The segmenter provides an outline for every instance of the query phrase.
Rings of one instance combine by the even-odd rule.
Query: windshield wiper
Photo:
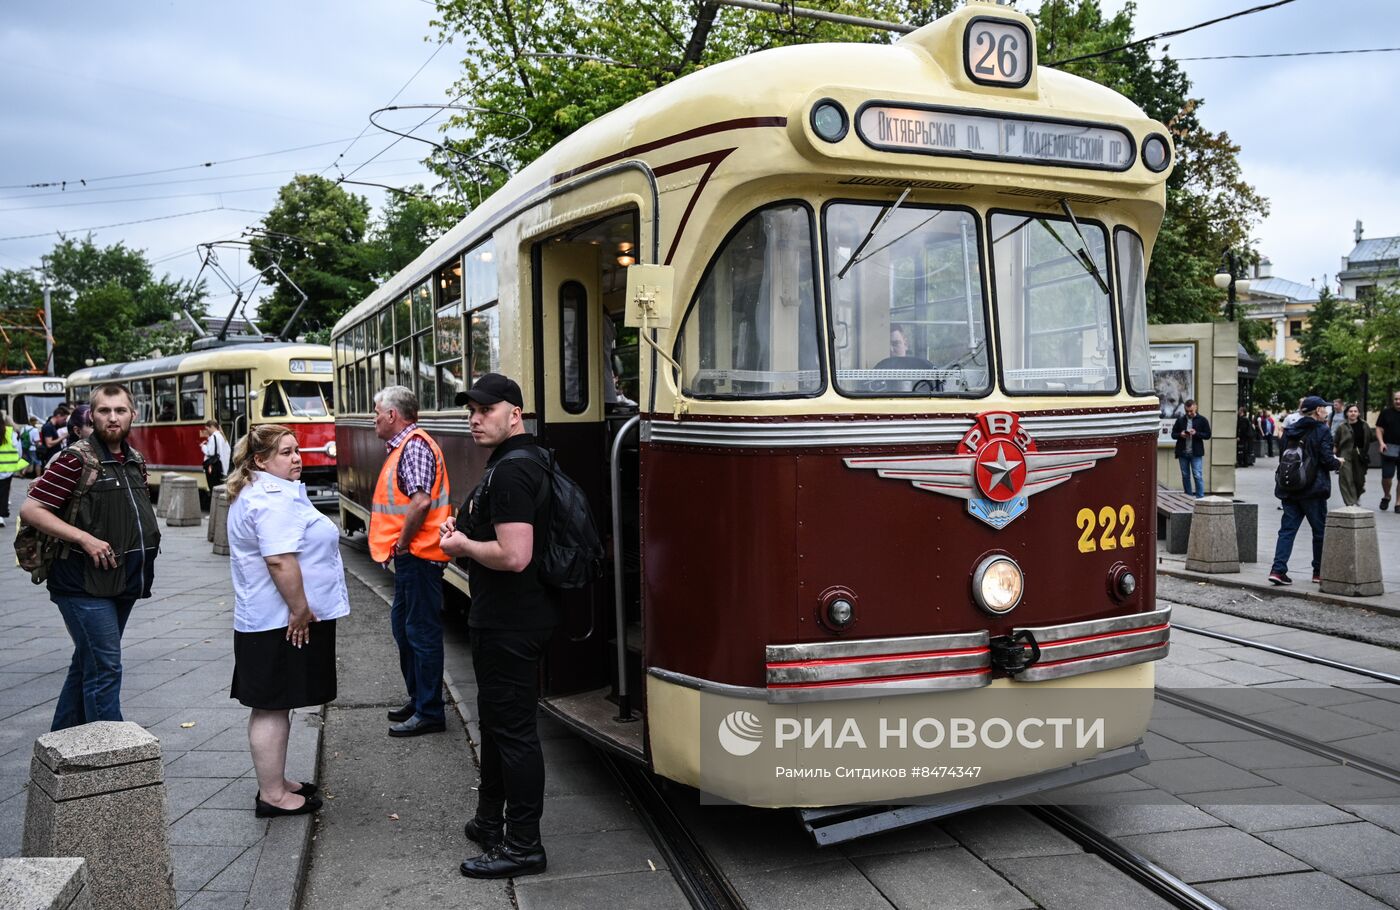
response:
[[[1080,242],[1080,249],[1073,253],[1097,282],[1102,292],[1106,295],[1110,295],[1110,289],[1100,270],[1088,251],[1088,246],[1075,215],[1071,208],[1067,198],[1062,197],[1059,201],[1061,207],[1068,218]]]
[[[861,254],[873,238],[905,200],[912,191],[912,185],[905,188],[893,205],[884,208],[864,237],[856,247],[847,262],[837,274],[837,279],[841,280],[851,268],[861,260]]]

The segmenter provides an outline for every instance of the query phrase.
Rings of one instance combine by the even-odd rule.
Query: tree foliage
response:
[[[1335,301],[1335,315],[1317,334],[1318,361],[1326,364],[1329,381],[1324,387],[1335,390],[1325,397],[1342,397],[1348,401],[1360,400],[1363,380],[1367,391],[1367,410],[1373,412],[1386,404],[1392,391],[1400,389],[1400,288],[1393,286],[1377,287],[1373,297],[1356,301],[1341,299]],[[1310,322],[1309,333],[1314,331]]]

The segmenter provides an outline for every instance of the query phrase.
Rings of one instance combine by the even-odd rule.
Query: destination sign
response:
[[[905,106],[873,104],[863,108],[857,119],[857,133],[868,146],[881,150],[981,158],[1124,171],[1134,162],[1134,143],[1129,133],[1117,127],[1004,117],[988,114]]]

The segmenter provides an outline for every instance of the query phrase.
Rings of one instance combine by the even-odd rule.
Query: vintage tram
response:
[[[336,462],[333,417],[332,363],[329,346],[256,340],[227,343],[168,357],[90,367],[72,373],[66,381],[71,398],[85,402],[92,388],[105,382],[119,382],[132,390],[137,413],[130,441],[147,457],[152,485],[158,485],[162,473],[169,472],[194,477],[205,487],[200,445],[206,420],[217,419],[231,446],[251,428],[262,423],[286,424],[296,434],[304,465],[302,478],[312,499],[334,501]]]
[[[591,591],[570,596],[544,671],[542,705],[576,729],[674,779],[730,800],[761,806],[816,806],[979,792],[986,801],[1125,768],[1150,714],[1154,661],[1168,653],[1169,612],[1156,609],[1153,572],[1156,403],[1150,370],[1143,273],[1161,220],[1173,149],[1165,128],[1113,90],[1036,65],[1032,20],[1009,8],[976,2],[889,45],[812,45],[765,51],[684,77],[586,125],[533,163],[335,326],[341,514],[349,531],[365,525],[384,449],[372,431],[372,393],[393,382],[414,386],[424,405],[420,423],[442,442],[457,503],[480,477],[487,453],[474,447],[454,393],[488,370],[516,377],[525,391],[527,424],[591,494],[611,540],[612,572]],[[1029,750],[974,775],[905,775],[866,789],[838,786],[828,769],[746,766],[745,750],[774,749],[794,718],[813,751],[837,713],[882,710],[925,718],[995,710],[1028,722],[1046,695],[1103,708],[1110,732],[1054,754]],[[466,592],[466,577],[453,566],[447,581]],[[614,394],[615,373],[638,407]]]
[[[27,424],[31,416],[45,422],[52,414],[54,409],[65,402],[66,389],[63,377],[31,375],[0,376],[0,411],[4,411],[15,424]]]

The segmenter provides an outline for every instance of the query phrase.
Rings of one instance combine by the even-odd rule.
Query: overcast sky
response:
[[[235,13],[191,0],[113,3],[108,0],[38,0],[8,4],[0,29],[0,103],[6,126],[0,169],[0,268],[36,266],[56,237],[10,238],[150,219],[94,232],[102,245],[120,241],[145,250],[160,271],[192,278],[199,266],[195,243],[237,236],[275,202],[275,189],[299,171],[337,176],[336,157],[345,173],[378,153],[354,178],[400,185],[429,177],[417,163],[427,147],[405,142],[384,151],[393,138],[372,128],[354,144],[371,110],[386,105],[402,88],[397,104],[441,102],[459,67],[461,49],[429,39],[434,8],[427,0],[248,0]],[[1272,201],[1272,215],[1255,230],[1258,249],[1272,259],[1276,275],[1305,283],[1327,275],[1332,283],[1359,217],[1372,237],[1400,234],[1400,170],[1397,166],[1400,53],[1185,62],[1208,128],[1227,131],[1241,146],[1245,177]],[[1169,50],[1175,58],[1400,46],[1400,4],[1392,0],[1297,0],[1289,5],[1172,39]],[[1260,0],[1140,0],[1137,19],[1139,36],[1194,23],[1256,4]],[[221,260],[238,280],[251,274],[245,258],[227,253]],[[212,311],[223,313],[233,296],[211,280]],[[67,180],[67,187],[24,188],[31,183]],[[354,186],[378,207],[381,192]],[[394,124],[414,123],[421,114],[404,112]],[[1114,11],[1124,0],[1103,0]]]

